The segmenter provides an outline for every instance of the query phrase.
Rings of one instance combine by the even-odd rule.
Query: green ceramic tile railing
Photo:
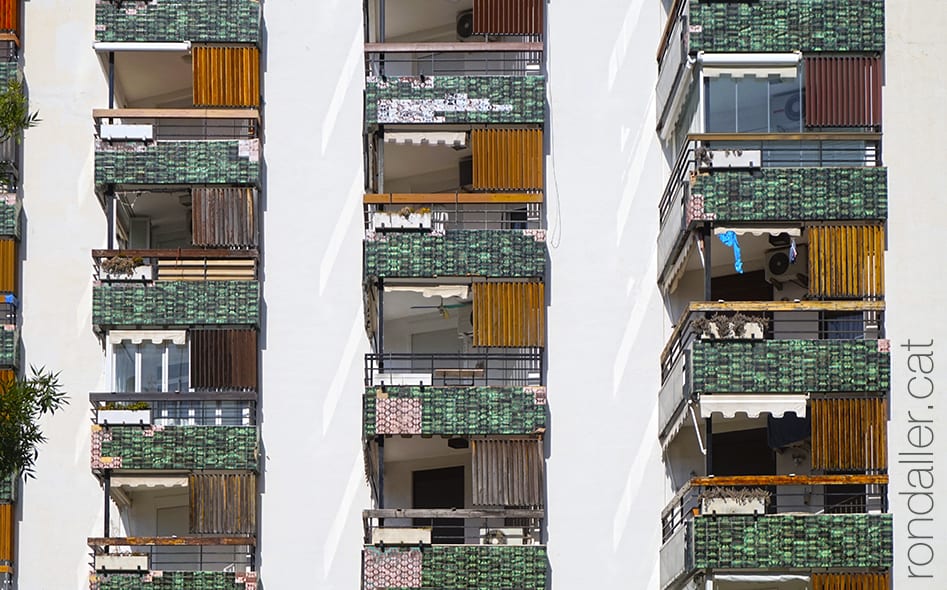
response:
[[[436,590],[545,590],[548,564],[546,548],[542,546],[437,545],[414,549],[395,547],[386,548],[366,547],[363,558],[365,562],[363,588],[373,588],[377,590],[389,590],[414,588]],[[399,579],[401,583],[396,586],[388,586],[383,580]],[[420,581],[415,569],[420,564]],[[404,565],[409,567],[411,571],[405,571]]]
[[[0,477],[0,504],[7,503],[11,503],[15,502],[16,498],[17,476],[13,475],[5,477]]]
[[[257,447],[257,431],[255,426],[184,426],[150,427],[124,426],[108,428],[94,426],[92,434],[92,469],[107,468],[129,470],[233,470],[254,471],[258,470]]]
[[[120,2],[113,0],[96,0],[96,42],[177,42],[258,43],[260,36],[260,0],[124,0]]]
[[[260,310],[259,282],[255,281],[158,281],[153,284],[127,283],[102,284],[93,288],[93,324],[100,326],[183,326],[208,325],[258,325]]]
[[[772,569],[776,570],[826,568],[890,568],[892,564],[892,517],[887,514],[816,514],[810,515],[763,515],[700,516],[694,518],[693,543],[696,569]]]
[[[2,197],[5,197],[0,193],[0,236],[9,237],[20,238],[20,227],[21,203],[13,197],[9,200]]]
[[[98,140],[96,144],[95,167],[95,179],[97,184],[206,184],[255,185],[259,182],[260,165],[256,140],[170,141],[160,141],[149,145],[133,142],[109,142]]]
[[[19,63],[15,61],[0,61],[0,89],[6,89],[8,82],[18,78],[20,74]]]
[[[804,52],[882,52],[885,46],[885,23],[884,0],[768,0],[717,2],[689,0],[690,52]]]
[[[882,220],[887,218],[887,169],[872,167],[843,168],[764,168],[756,172],[719,170],[697,176],[691,189],[692,195],[703,195],[705,218],[728,222],[755,221],[789,221]]]
[[[528,230],[454,230],[440,236],[426,233],[392,232],[377,235],[375,240],[366,240],[364,247],[364,264],[365,276],[390,277],[409,277],[480,276],[501,278],[540,277],[545,275],[546,250],[543,234],[530,234]]]
[[[409,123],[543,123],[545,116],[545,79],[541,76],[429,76],[422,82],[418,77],[390,78],[386,81],[371,76],[366,83],[366,122],[370,124]]]
[[[8,330],[0,328],[0,368],[10,369],[11,368],[17,368],[19,364],[20,333],[18,329],[12,330]]]
[[[416,402],[409,411],[420,412],[419,435],[519,435],[530,434],[546,427],[546,407],[543,396],[538,400],[535,388],[513,387],[425,387],[387,386],[382,394],[381,388],[370,387],[366,389],[363,400],[363,417],[364,435],[369,438],[377,433],[379,395],[388,400],[411,400]],[[392,434],[385,429],[381,426],[381,434]],[[381,415],[382,424],[389,418]],[[400,422],[396,415],[393,419]],[[396,406],[392,411],[400,410]]]
[[[94,574],[91,578],[90,590],[244,590],[247,586],[241,582],[237,582],[234,572],[222,572],[210,571],[192,572],[164,571],[159,575],[152,575],[132,573]]]
[[[882,392],[888,391],[890,378],[890,353],[879,351],[879,340],[694,340],[690,360],[693,379],[693,391],[703,393],[749,393],[753,392],[798,393]]]

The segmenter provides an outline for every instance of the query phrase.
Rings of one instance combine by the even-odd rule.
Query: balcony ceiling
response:
[[[440,437],[429,438],[413,437],[409,438],[393,437],[385,440],[385,462],[405,461],[446,457],[455,458],[459,461],[463,461],[465,456],[470,456],[470,449],[453,449],[448,446],[448,439]]]
[[[458,12],[472,8],[473,0],[386,0],[386,41],[456,41],[456,16]]]
[[[115,52],[116,88],[120,106],[146,108],[173,107],[189,107],[193,105],[192,86],[192,71],[190,54],[183,52],[132,52]],[[103,53],[107,73],[107,56]]]

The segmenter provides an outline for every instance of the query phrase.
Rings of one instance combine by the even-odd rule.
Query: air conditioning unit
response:
[[[519,527],[514,528],[481,528],[480,533],[481,545],[528,545],[533,543],[533,538],[526,533],[526,529]]]
[[[457,39],[461,41],[465,41],[473,37],[474,23],[474,17],[472,8],[458,13],[456,17],[456,29]]]
[[[767,281],[778,286],[787,282],[794,282],[805,288],[808,283],[808,268],[807,245],[797,245],[795,259],[791,261],[790,248],[779,248],[766,251],[764,273]]]

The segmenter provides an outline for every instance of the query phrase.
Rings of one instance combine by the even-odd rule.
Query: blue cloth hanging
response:
[[[743,266],[740,247],[735,232],[732,231],[728,231],[719,235],[720,241],[725,245],[733,249],[734,259],[734,268],[737,273],[742,274],[743,272]]]

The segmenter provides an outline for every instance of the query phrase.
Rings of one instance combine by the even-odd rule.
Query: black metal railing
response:
[[[542,348],[529,348],[516,351],[489,351],[477,353],[371,353],[365,355],[365,385],[446,386],[515,386],[542,385],[544,377]]]
[[[110,110],[95,110],[94,115],[97,137],[104,140],[119,141],[129,141],[139,134],[137,130],[127,134],[127,130],[117,126],[140,126],[149,127],[149,141],[255,139],[260,136],[258,111],[254,109],[228,110],[200,109],[112,109]]]
[[[693,479],[680,490],[661,513],[662,539],[666,542],[687,520],[699,515],[716,514],[723,517],[727,514],[847,514],[883,513],[888,511],[887,496],[888,475],[785,475],[761,476],[705,477]]]
[[[882,165],[881,154],[880,134],[870,133],[729,134],[690,134],[674,166],[659,205],[659,216],[662,227],[674,210],[683,213],[688,197],[687,190],[692,175],[700,170],[736,168],[785,167],[875,167]]]
[[[363,511],[364,544],[409,544],[526,545],[541,544],[544,511],[528,509],[378,509]]]
[[[232,536],[234,537],[186,535],[166,537],[137,537],[89,538],[88,543],[92,549],[93,567],[97,556],[110,555],[135,554],[147,557],[150,571],[214,571],[241,572],[254,568],[254,554],[255,538],[251,536]]]
[[[256,424],[256,392],[232,391],[227,392],[137,393],[90,393],[93,423],[100,424],[138,426],[149,424],[163,426],[248,426]]]
[[[524,76],[541,74],[543,58],[543,44],[536,42],[512,42],[492,43],[473,42],[469,43],[372,43],[365,46],[366,75],[378,77],[464,75],[491,75]]]
[[[764,302],[692,302],[681,316],[661,356],[662,381],[666,379],[677,361],[696,338],[765,339],[836,340],[868,340],[884,338],[884,303],[875,301],[818,301]],[[737,313],[741,313],[748,324],[741,329],[725,319]]]
[[[537,229],[542,227],[542,202],[500,202],[466,203],[456,201],[451,203],[438,202],[398,203],[383,204],[366,203],[364,209],[365,229],[373,231],[401,231],[414,229],[441,233],[447,230],[462,229],[506,230]]]

